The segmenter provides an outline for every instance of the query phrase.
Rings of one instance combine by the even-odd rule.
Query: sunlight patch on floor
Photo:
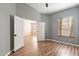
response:
[[[34,49],[38,48],[38,46],[37,37],[35,36],[32,37],[32,42],[33,48],[36,48]]]
[[[59,53],[60,51],[60,56],[71,56],[72,55],[71,51],[70,51],[67,49],[63,48],[58,51]]]

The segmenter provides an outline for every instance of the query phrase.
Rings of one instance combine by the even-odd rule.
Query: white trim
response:
[[[48,40],[51,41],[51,39],[46,39],[44,40],[37,40],[40,41],[44,41]]]
[[[71,45],[79,47],[79,45],[77,45],[73,44],[60,41],[56,40],[50,40],[52,41],[59,42],[65,44]]]
[[[50,39],[44,39],[47,40],[52,40]]]
[[[46,41],[44,40],[38,40],[38,42],[41,41]]]
[[[7,56],[13,51],[11,51],[6,54],[4,55]]]
[[[45,39],[47,40],[57,42],[69,45],[71,45],[79,47],[79,45],[68,43],[56,40],[49,39]],[[44,40],[39,40],[42,41],[46,41]]]

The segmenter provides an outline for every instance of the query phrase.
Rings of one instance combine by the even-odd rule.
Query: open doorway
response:
[[[35,21],[29,20],[25,20],[24,23],[24,36],[36,36],[37,38],[37,22]]]
[[[31,34],[32,36],[36,36],[37,38],[37,23],[31,23]]]
[[[31,47],[32,44],[34,47],[37,47],[37,21],[27,20],[25,20],[24,23],[24,43],[27,48],[30,47]]]
[[[14,43],[13,44],[14,46],[13,48],[18,48],[18,49],[14,50],[14,52],[13,51],[11,55],[19,55],[20,54],[20,55],[23,54],[23,55],[31,55],[32,54],[38,53],[38,49],[39,49],[39,42],[38,41],[44,41],[45,39],[44,37],[45,37],[44,31],[45,32],[45,28],[44,27],[45,27],[45,25],[44,22],[37,22],[37,21],[32,21],[32,20],[24,19],[19,17],[14,17],[15,22],[14,23],[13,28],[15,24],[15,29],[14,29],[16,31],[16,33],[13,31],[12,35],[14,35],[14,36],[11,37],[14,37],[14,39],[13,39],[14,40]],[[21,53],[21,52],[24,52],[24,53]],[[23,37],[21,38],[21,36]],[[21,48],[22,46],[23,48]],[[37,37],[38,37],[38,40]],[[10,41],[13,42],[13,41]],[[17,31],[16,30],[17,30]],[[15,35],[14,34],[15,34]],[[16,35],[17,34],[17,35]],[[12,45],[11,46],[12,46]],[[19,47],[19,48],[18,47]],[[21,49],[20,49],[21,48]],[[18,52],[19,52],[19,53]]]

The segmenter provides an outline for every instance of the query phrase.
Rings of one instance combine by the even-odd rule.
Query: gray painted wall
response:
[[[41,20],[40,13],[39,13],[34,9],[26,4],[21,3],[17,3],[16,6],[16,15],[30,20],[36,20],[40,21]]]
[[[79,36],[78,38],[79,34],[78,31],[79,33],[79,25],[78,27],[79,23],[78,25],[79,19],[79,7],[75,7],[70,9],[69,9],[58,12],[53,14],[49,15],[49,20],[50,24],[49,22],[50,32],[49,32],[51,35],[51,39],[54,40],[61,41],[66,43],[77,44],[78,46],[79,42]],[[65,17],[66,16],[73,16],[74,18],[74,30],[75,38],[74,38],[60,37],[58,35],[58,25],[57,24],[59,17]]]
[[[44,22],[45,22],[45,39],[50,39],[50,34],[49,31],[50,33],[49,24],[49,19],[48,15],[42,14],[41,15],[41,21]]]
[[[16,13],[15,10],[15,4],[10,4],[6,3],[2,4],[4,3],[0,3],[0,56],[3,55],[4,55],[10,51],[10,14],[14,15]]]

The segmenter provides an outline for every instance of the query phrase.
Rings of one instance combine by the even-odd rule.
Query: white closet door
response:
[[[14,51],[15,51],[24,46],[24,19],[20,18],[21,17],[14,16]]]
[[[43,22],[38,22],[37,27],[37,34],[38,32],[37,37],[38,41],[44,41],[45,39],[45,23]]]

